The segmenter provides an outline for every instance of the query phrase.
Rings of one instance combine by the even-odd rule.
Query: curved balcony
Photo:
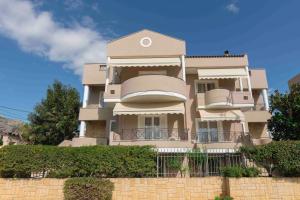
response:
[[[230,91],[226,89],[212,89],[214,90],[207,91],[205,94],[205,103],[207,107],[227,107],[232,106],[232,96]]]
[[[162,75],[144,75],[129,79],[122,83],[121,90],[121,100],[124,102],[153,102],[174,101],[186,101],[186,85],[184,81],[180,79],[173,77]]]

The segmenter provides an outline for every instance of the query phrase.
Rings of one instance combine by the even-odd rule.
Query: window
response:
[[[217,82],[213,81],[214,82],[203,82],[197,81],[195,86],[196,88],[196,92],[199,93],[206,93],[204,92],[212,90],[216,88],[217,88]]]
[[[219,137],[222,137],[222,131],[220,131],[222,128],[221,122],[213,121],[197,121],[197,141],[201,143],[216,142],[218,142],[221,138]]]
[[[166,129],[167,123],[166,121],[167,119],[166,115],[147,115],[143,116],[139,115],[138,120],[138,130],[144,138],[142,139],[150,139],[148,140],[157,139],[167,139],[164,137],[167,137],[166,133],[167,127]]]

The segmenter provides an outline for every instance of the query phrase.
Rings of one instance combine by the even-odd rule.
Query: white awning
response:
[[[115,58],[110,60],[109,64],[112,66],[117,67],[150,67],[169,66],[181,66],[181,61],[179,57],[175,57],[177,58],[141,58],[123,59],[119,59]]]
[[[239,110],[228,110],[224,111],[220,110],[199,110],[200,116],[201,121],[238,121],[244,121],[245,119],[244,114]]]
[[[198,75],[199,79],[221,79],[238,78],[243,78],[247,77],[247,72],[246,68],[225,68],[221,69],[198,69]]]
[[[182,103],[139,103],[141,104],[135,103],[116,103],[116,104],[113,110],[113,115],[135,115],[154,114],[184,114],[184,104]]]

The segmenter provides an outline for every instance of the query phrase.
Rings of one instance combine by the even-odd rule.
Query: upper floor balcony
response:
[[[185,82],[181,79],[174,77],[163,75],[143,75],[141,76],[137,76],[129,79],[125,81],[121,84],[116,84],[108,85],[106,93],[104,95],[104,101],[109,102],[109,101],[136,102],[154,102],[177,101],[186,101],[186,86]]]
[[[82,83],[85,85],[103,85],[105,84],[106,76],[106,68],[105,64],[85,64],[83,70],[83,74]]]
[[[197,93],[197,98],[198,108],[220,108],[241,107],[249,107],[253,106],[254,102],[252,97],[251,96],[250,92],[232,91],[231,91],[227,89],[214,89],[207,91],[204,93]]]

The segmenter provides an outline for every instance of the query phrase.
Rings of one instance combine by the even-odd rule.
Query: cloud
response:
[[[65,6],[67,10],[75,10],[83,7],[84,4],[83,4],[82,0],[65,0],[64,3]]]
[[[237,14],[240,10],[240,9],[237,4],[237,1],[234,1],[230,3],[226,6],[226,10],[232,13]]]
[[[16,41],[23,51],[33,53],[37,55],[45,57],[51,61],[63,63],[64,67],[72,70],[79,75],[82,73],[82,67],[84,63],[91,62],[105,62],[106,55],[105,48],[107,42],[103,35],[97,32],[90,27],[83,26],[77,23],[74,25],[67,27],[60,23],[55,21],[50,12],[38,11],[31,1],[25,0],[0,0],[0,34],[1,34]],[[92,24],[91,19],[86,18],[85,20]]]

